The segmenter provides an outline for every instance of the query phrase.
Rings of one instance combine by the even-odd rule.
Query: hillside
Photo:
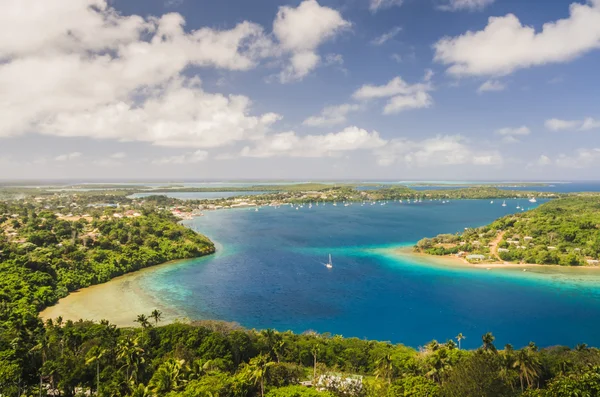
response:
[[[468,257],[472,255],[482,255],[484,261],[502,261],[518,263],[562,265],[566,266],[597,265],[600,254],[600,195],[581,195],[558,199],[546,203],[531,211],[511,215],[501,218],[486,226],[467,230],[457,235],[447,234],[420,240],[414,248],[418,251],[433,255],[457,255],[466,257],[471,261],[482,261],[480,257]]]

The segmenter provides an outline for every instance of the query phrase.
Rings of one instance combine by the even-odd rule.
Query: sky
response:
[[[600,0],[277,0],[1,0],[0,12],[0,179],[307,179],[594,180],[600,163]]]

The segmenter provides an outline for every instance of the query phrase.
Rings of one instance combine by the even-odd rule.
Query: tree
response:
[[[459,333],[456,337],[456,338],[458,342],[458,348],[461,349],[461,341],[467,338],[461,333]]]
[[[483,351],[495,353],[497,352],[496,348],[493,343],[495,339],[495,338],[491,332],[488,332],[482,336],[482,340],[483,344],[482,347]]]
[[[385,354],[376,361],[375,375],[377,379],[382,379],[386,381],[390,386],[394,375],[395,367],[392,358],[390,354]]]
[[[125,364],[121,367],[126,369],[126,380],[132,382],[137,380],[141,365],[145,362],[144,356],[145,352],[139,343],[139,339],[132,339],[131,337],[127,337],[119,342],[117,349],[117,358]]]
[[[264,382],[267,371],[269,367],[272,363],[268,361],[268,357],[264,355],[260,355],[250,360],[247,368],[249,377],[252,382],[256,385],[260,385],[261,397],[264,397]]]
[[[90,352],[88,355],[88,359],[86,360],[86,364],[95,364],[96,368],[96,392],[99,393],[100,389],[100,362],[103,357],[107,351],[97,346],[95,346]]]
[[[531,348],[523,348],[517,352],[513,366],[515,368],[519,370],[519,376],[522,392],[524,389],[523,379],[525,379],[528,387],[531,387],[532,383],[537,379],[541,370],[540,360],[538,359]]]
[[[153,310],[150,316],[155,321],[155,325],[158,325],[158,322],[162,320],[162,313],[160,310],[156,309],[154,310]]]
[[[178,391],[182,389],[184,385],[184,377],[186,370],[185,365],[185,360],[181,360],[169,359],[161,365],[152,377],[147,387],[156,395],[164,395],[172,391]]]

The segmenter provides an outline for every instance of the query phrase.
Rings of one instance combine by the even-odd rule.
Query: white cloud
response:
[[[573,168],[577,169],[600,165],[600,148],[593,148],[591,149],[578,149],[575,154],[571,156],[562,154],[556,159],[556,165],[560,167],[567,168]]]
[[[197,151],[180,155],[164,157],[159,158],[152,161],[153,164],[164,165],[192,164],[204,161],[208,158],[208,152],[203,150],[197,150]]]
[[[116,152],[118,153],[113,153],[110,157],[110,158],[115,159],[123,159],[127,157],[126,153],[122,152]]]
[[[456,11],[465,10],[474,11],[481,10],[488,6],[492,4],[496,0],[447,0],[446,4],[441,4],[438,8],[445,11]]]
[[[244,96],[212,94],[202,90],[198,80],[185,78],[183,73],[189,66],[212,67],[233,70],[248,70],[277,52],[274,44],[257,24],[242,22],[228,30],[203,28],[187,33],[183,29],[184,19],[177,13],[166,14],[159,18],[120,15],[103,0],[25,0],[7,3],[0,16],[0,99],[4,111],[0,123],[0,137],[20,135],[31,132],[62,136],[76,136],[127,141],[142,141],[164,146],[209,147],[229,144],[238,140],[261,136],[279,116],[270,113],[250,116],[250,99]]]
[[[430,81],[432,74],[426,71],[425,83],[408,84],[400,77],[396,77],[383,86],[364,85],[353,94],[353,99],[366,100],[380,98],[390,98],[384,108],[383,114],[391,114],[410,109],[427,108],[433,105],[433,100],[429,92],[433,89]]]
[[[76,159],[82,157],[82,153],[78,152],[71,152],[71,153],[60,155],[56,157],[55,158],[56,161],[60,161],[62,162]]]
[[[238,141],[261,138],[273,123],[281,118],[278,114],[269,113],[258,116],[248,116],[250,100],[244,96],[213,94],[202,91],[198,81],[184,81],[176,80],[163,87],[159,87],[148,94],[143,103],[136,105],[132,100],[110,103],[103,106],[96,106],[92,111],[59,112],[39,125],[39,131],[44,134],[67,137],[82,136],[100,139],[111,139],[123,141],[136,141],[149,142],[158,146],[208,148],[228,145]]]
[[[539,166],[544,166],[549,165],[553,162],[551,160],[548,156],[544,155],[541,155],[538,159],[536,163]]]
[[[403,59],[402,56],[396,53],[395,53],[391,55],[391,58],[398,63],[402,63]]]
[[[455,76],[476,75],[507,75],[518,69],[553,63],[566,62],[600,47],[600,0],[591,0],[585,4],[575,3],[571,4],[568,18],[544,24],[541,31],[537,32],[531,26],[523,26],[515,15],[509,14],[503,17],[490,17],[487,26],[483,30],[474,32],[470,31],[456,37],[446,37],[440,40],[434,45],[436,61],[449,65],[447,72]]]
[[[583,120],[563,120],[555,118],[546,120],[545,124],[546,128],[552,131],[569,131],[567,130],[576,131],[586,131],[600,128],[600,120],[596,120],[593,118],[589,117]]]
[[[463,165],[467,164],[480,165],[500,165],[503,161],[502,156],[496,151],[483,151],[470,147],[462,136],[435,136],[437,137],[427,139],[420,141],[415,141],[401,138],[392,140],[385,146],[375,152],[378,157],[378,163],[383,166],[387,166],[395,164],[401,164],[410,167],[432,167],[448,165]]]
[[[589,117],[584,120],[582,125],[580,129],[584,131],[593,129],[597,129],[600,128],[600,120],[596,120],[592,118]]]
[[[370,2],[369,9],[374,13],[381,9],[385,9],[390,8],[396,6],[400,6],[403,4],[404,0],[369,0]]]
[[[345,20],[337,10],[322,6],[315,0],[305,0],[296,8],[285,6],[280,7],[273,25],[273,32],[279,41],[281,50],[290,55],[289,65],[279,75],[281,82],[287,82],[300,80],[317,67],[321,59],[316,50],[324,42],[334,37],[340,32],[350,27],[351,23]]]
[[[503,128],[496,131],[496,134],[504,136],[525,136],[530,134],[531,133],[530,129],[526,126],[520,126],[522,127],[514,128]]]
[[[377,46],[383,45],[386,42],[392,39],[399,34],[402,30],[402,28],[397,26],[393,28],[389,31],[376,38],[371,41],[371,44]]]
[[[360,105],[354,104],[343,104],[341,105],[325,107],[322,111],[319,116],[312,116],[304,120],[303,124],[309,126],[315,127],[320,126],[342,124],[346,122],[348,113],[352,112],[357,111],[361,108]]]
[[[344,152],[378,148],[386,144],[386,141],[382,139],[376,131],[370,132],[353,126],[347,128],[340,132],[321,135],[310,135],[300,136],[292,131],[272,135],[265,139],[256,143],[253,147],[248,146],[243,148],[241,155],[248,157],[256,157],[263,158],[279,156],[300,157],[330,157],[337,156]]]
[[[515,143],[520,142],[519,137],[526,136],[531,133],[530,129],[526,126],[522,126],[517,128],[503,128],[495,131],[496,134],[503,137],[503,142],[508,143]]]
[[[500,81],[496,80],[489,80],[485,82],[477,89],[478,94],[479,93],[488,92],[493,92],[502,91],[506,89],[506,85]]]

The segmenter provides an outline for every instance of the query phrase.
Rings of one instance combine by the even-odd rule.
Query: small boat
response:
[[[533,198],[529,199],[529,202],[534,203],[538,202],[537,201],[535,197],[531,197]]]
[[[493,199],[490,203],[490,204],[494,204],[494,203]]]
[[[260,210],[257,208],[255,208],[255,212],[258,212]]]
[[[506,202],[504,201],[502,205],[502,207],[506,207]]]
[[[337,203],[335,202],[334,201],[333,206],[337,206]]]
[[[329,262],[324,265],[329,269],[332,269],[333,267],[331,256],[331,254],[329,254]]]
[[[518,204],[516,208],[516,209],[520,209],[521,208]]]

